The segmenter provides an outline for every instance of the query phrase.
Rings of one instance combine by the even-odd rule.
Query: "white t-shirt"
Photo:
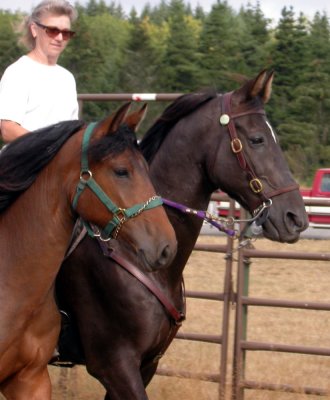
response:
[[[28,130],[33,130],[47,126],[61,121],[68,120],[78,119],[78,107],[76,85],[73,74],[64,68],[58,65],[50,66],[39,63],[27,56],[23,56],[8,67],[4,73],[0,83],[0,120],[10,120],[16,122]]]

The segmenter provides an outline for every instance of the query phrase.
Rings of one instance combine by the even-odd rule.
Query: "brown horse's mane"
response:
[[[100,139],[96,141],[91,143],[88,151],[88,155],[91,161],[97,162],[110,155],[114,156],[120,154],[126,149],[139,150],[136,137],[135,132],[131,129],[124,123],[119,126],[119,127],[115,134],[107,135],[103,135]]]
[[[34,182],[41,169],[49,163],[69,137],[78,131],[85,123],[79,120],[73,121],[64,121],[32,132],[17,139],[5,147],[0,154],[0,212],[7,208],[22,193]]]
[[[187,94],[183,95],[178,98],[166,108],[162,114],[145,134],[140,144],[140,148],[144,156],[149,163],[157,152],[169,132],[179,120],[186,116],[217,96],[217,91],[210,89],[204,92]]]
[[[77,120],[78,121],[65,121],[24,135],[7,146],[0,152],[0,212],[6,209],[9,205],[13,203],[18,196],[30,187],[43,167],[47,165],[57,153],[68,138],[82,128],[85,122]],[[109,155],[114,155],[119,154],[128,148],[134,150],[138,148],[134,131],[130,129],[127,125],[123,124],[119,128],[115,135],[104,135],[98,140],[92,142],[88,150],[88,155],[91,161],[98,161]]]

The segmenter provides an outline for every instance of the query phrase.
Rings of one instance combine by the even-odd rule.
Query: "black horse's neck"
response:
[[[205,152],[200,145],[200,137],[191,130],[179,131],[174,128],[162,145],[161,148],[153,159],[150,165],[150,171],[152,180],[157,192],[163,197],[176,202],[198,210],[206,210],[210,200],[211,195],[214,189],[206,172],[205,165]],[[198,238],[203,221],[199,217],[183,214],[178,210],[165,206],[170,220],[175,230],[178,242],[178,252],[174,261],[169,270],[169,280],[173,286],[173,288],[180,284],[183,270]]]

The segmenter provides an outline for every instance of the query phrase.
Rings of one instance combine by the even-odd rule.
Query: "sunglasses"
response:
[[[75,32],[70,30],[60,30],[60,29],[56,27],[52,27],[46,26],[38,22],[34,21],[34,22],[36,25],[44,30],[48,37],[53,38],[57,37],[60,34],[62,34],[63,40],[68,40],[74,36],[75,34]]]

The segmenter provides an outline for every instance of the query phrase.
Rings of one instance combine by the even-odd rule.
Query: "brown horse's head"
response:
[[[79,136],[87,150],[82,152],[82,164],[79,181],[79,170],[74,171],[74,179],[70,179],[70,198],[76,211],[84,221],[92,224],[91,229],[99,231],[102,239],[116,238],[127,243],[138,255],[143,265],[148,269],[155,269],[165,267],[169,264],[176,252],[176,240],[174,231],[161,205],[161,199],[157,196],[149,178],[147,164],[139,150],[134,132],[144,116],[146,110],[146,106],[127,117],[130,104],[125,104],[116,113],[97,124],[90,134],[90,142],[85,142],[84,136],[89,128],[82,130]]]
[[[218,132],[220,131],[219,145],[215,147],[213,141],[212,162],[212,176],[215,184],[226,192],[254,215],[262,204],[269,206],[263,216],[259,220],[263,227],[264,235],[270,239],[285,242],[293,242],[298,240],[300,232],[306,229],[308,222],[302,198],[297,184],[292,177],[275,133],[267,118],[264,108],[270,97],[273,78],[273,72],[262,71],[255,79],[249,81],[240,88],[232,92],[221,96],[221,109]]]

